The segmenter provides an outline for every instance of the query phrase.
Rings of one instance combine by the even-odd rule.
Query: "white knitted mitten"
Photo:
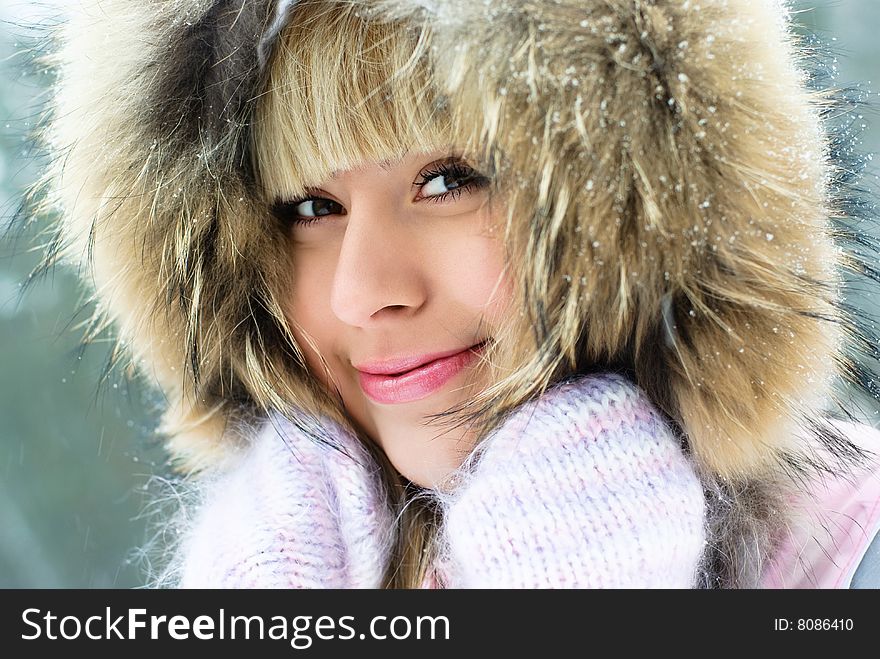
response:
[[[642,391],[619,375],[588,376],[550,389],[540,399],[522,406],[480,445],[470,460],[455,475],[452,493],[440,495],[445,517],[438,571],[441,582],[452,588],[590,588],[693,587],[705,542],[705,501],[701,483],[679,443]]]
[[[357,438],[330,420],[322,420],[323,428],[348,455],[316,442],[286,420],[273,415],[274,424],[267,423],[239,462],[231,470],[211,479],[194,527],[184,542],[181,587],[224,588],[379,588],[386,568],[392,534],[392,518],[377,464]]]

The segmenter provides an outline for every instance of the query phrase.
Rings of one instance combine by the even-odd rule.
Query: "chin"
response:
[[[474,447],[474,438],[468,433],[462,434],[459,429],[453,436],[441,434],[435,427],[422,426],[418,428],[398,429],[396,433],[386,435],[381,444],[391,463],[400,474],[418,486],[429,489],[442,489],[443,484],[453,472],[457,470]]]

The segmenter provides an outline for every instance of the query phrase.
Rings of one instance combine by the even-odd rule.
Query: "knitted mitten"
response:
[[[436,568],[441,582],[452,588],[645,587],[694,587],[705,540],[705,502],[701,483],[675,437],[639,388],[618,375],[589,376],[551,389],[536,401],[523,405],[481,444],[470,460],[453,476],[451,494],[439,494],[444,511],[443,546]]]
[[[273,416],[233,468],[212,479],[194,527],[183,544],[182,587],[230,588],[367,588],[380,587],[389,554],[392,520],[376,463],[357,438],[330,420],[321,420],[326,434],[348,454],[318,443],[284,419]]]

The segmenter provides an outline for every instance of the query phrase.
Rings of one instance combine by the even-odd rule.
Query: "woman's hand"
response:
[[[524,405],[487,438],[457,476],[461,480],[450,495],[440,495],[445,515],[443,560],[438,567],[441,578],[448,587],[536,588],[559,587],[662,587],[685,588],[694,586],[705,543],[705,503],[701,482],[672,432],[638,387],[618,375],[589,376],[553,388],[535,402]]]
[[[273,416],[273,423],[267,423],[235,467],[210,481],[194,529],[183,544],[182,587],[221,588],[370,588],[381,586],[388,559],[393,525],[378,466],[356,437],[330,420],[323,419],[320,423],[342,452],[318,443],[286,420]]]

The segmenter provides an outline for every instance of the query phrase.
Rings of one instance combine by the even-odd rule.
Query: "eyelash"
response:
[[[456,200],[465,192],[483,188],[489,185],[490,180],[469,167],[458,162],[435,164],[431,170],[420,173],[419,179],[413,183],[421,188],[437,177],[464,179],[466,182],[458,187],[441,194],[423,198],[424,200],[440,204],[448,199]],[[325,198],[310,196],[295,200],[278,202],[272,208],[272,212],[280,219],[301,226],[308,226],[316,223],[326,216],[304,217],[296,216],[293,212],[299,204]]]
[[[457,179],[464,179],[467,183],[454,189],[441,194],[424,198],[427,200],[438,203],[447,199],[451,195],[453,199],[459,198],[464,191],[486,187],[489,183],[489,179],[470,168],[458,162],[436,164],[434,169],[424,172],[420,175],[420,179],[415,182],[420,188],[426,185],[433,179],[441,176],[445,178],[451,177]]]

